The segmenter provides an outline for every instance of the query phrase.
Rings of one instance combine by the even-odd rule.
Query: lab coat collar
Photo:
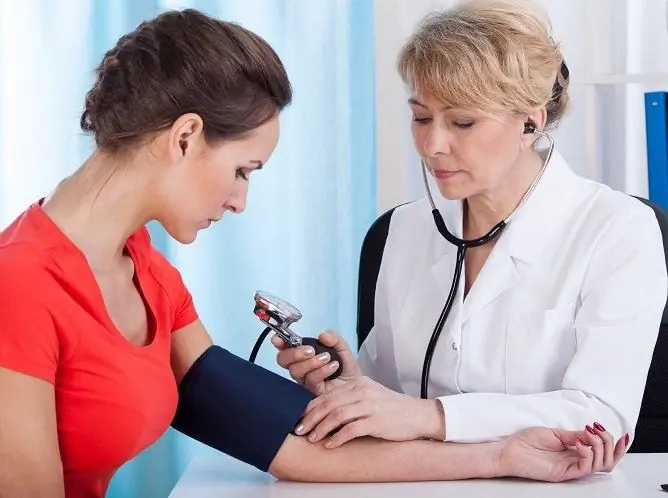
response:
[[[542,177],[533,192],[511,220],[499,239],[495,248],[501,246],[514,258],[527,263],[533,263],[540,253],[541,244],[548,238],[540,234],[553,233],[549,224],[559,219],[568,203],[565,199],[575,192],[574,182],[577,178],[559,152],[555,149]],[[440,211],[449,230],[460,239],[463,234],[463,204],[459,201],[450,201],[437,194],[434,199],[436,206]],[[434,261],[446,255],[456,256],[457,248],[443,240],[434,227],[434,231],[439,241],[435,244]]]
[[[568,197],[576,194],[577,190],[576,182],[577,178],[559,152],[555,149],[542,177],[533,193],[510,221],[503,236],[503,244],[512,258],[527,264],[533,264],[541,253],[546,243],[554,243],[552,236],[556,233],[560,233],[564,218],[564,212],[572,203],[568,202]]]
[[[560,154],[555,150],[545,171],[535,190],[510,221],[491,253],[472,287],[463,307],[455,306],[452,313],[454,322],[466,321],[476,309],[480,309],[494,300],[521,279],[521,264],[533,264],[541,252],[545,243],[553,242],[549,235],[561,230],[559,220],[563,218],[563,210],[569,203],[564,199],[575,191],[573,181],[576,177]],[[433,247],[435,252],[431,271],[445,299],[449,293],[456,261],[457,248],[442,239],[434,227],[436,242]],[[448,227],[456,236],[462,237],[463,203],[448,201],[440,197],[436,204],[441,212]],[[464,275],[462,275],[458,291],[463,296]]]

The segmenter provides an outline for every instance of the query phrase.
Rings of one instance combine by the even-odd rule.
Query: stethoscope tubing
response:
[[[433,357],[440,335],[451,312],[460,282],[467,249],[481,246],[493,241],[500,236],[510,221],[533,193],[543,175],[552,156],[554,148],[554,140],[548,133],[538,130],[533,131],[548,139],[549,147],[541,169],[525,194],[510,215],[490,229],[488,233],[476,239],[465,239],[457,237],[449,231],[440,212],[436,207],[432,196],[427,177],[427,169],[424,159],[421,159],[422,172],[425,188],[432,210],[434,221],[438,231],[444,239],[457,247],[457,255],[453,280],[445,303],[434,328],[426,349],[421,376],[421,398],[427,400],[429,376]]]

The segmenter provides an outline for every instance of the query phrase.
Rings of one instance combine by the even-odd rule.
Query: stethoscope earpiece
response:
[[[535,133],[536,129],[536,128],[535,124],[531,121],[527,121],[524,126],[524,134],[531,134]]]

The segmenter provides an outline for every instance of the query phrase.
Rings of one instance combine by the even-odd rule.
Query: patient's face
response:
[[[226,212],[241,213],[245,209],[251,173],[262,167],[269,159],[277,144],[279,136],[279,122],[277,116],[241,139],[219,143],[209,144],[202,135],[197,144],[189,147],[190,151],[185,154],[186,159],[178,163],[169,174],[165,184],[165,208],[160,220],[167,231],[176,239],[184,243],[193,242],[199,230],[206,229],[212,222],[220,220]]]

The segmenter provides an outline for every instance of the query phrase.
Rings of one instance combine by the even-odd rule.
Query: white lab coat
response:
[[[505,229],[464,301],[462,277],[454,307],[438,341],[430,372],[429,397],[437,397],[445,408],[446,440],[460,442],[491,441],[533,425],[580,430],[597,420],[616,438],[634,431],[668,288],[664,252],[659,225],[652,210],[632,197],[575,175],[556,151],[535,191]],[[435,324],[445,302],[454,273],[456,248],[443,239],[436,229],[426,199],[397,208],[392,217],[377,284],[374,326],[359,353],[359,363],[365,374],[389,388],[419,398],[423,357]],[[462,236],[462,202],[447,201],[435,192],[436,202],[449,229]]]

